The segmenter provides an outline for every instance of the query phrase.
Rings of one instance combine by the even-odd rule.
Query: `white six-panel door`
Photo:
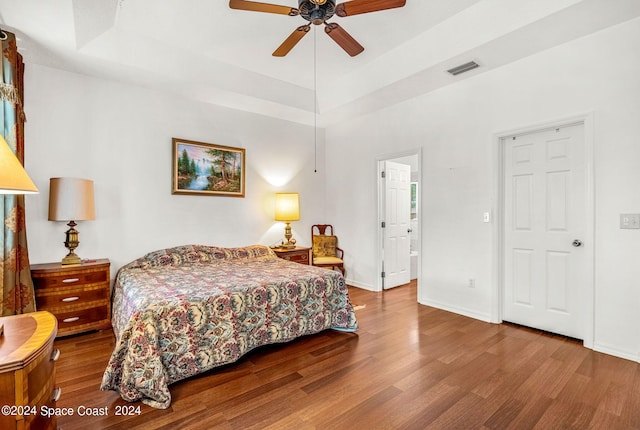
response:
[[[385,227],[383,231],[383,266],[385,274],[384,287],[386,289],[405,284],[410,281],[410,206],[411,166],[390,161],[384,161],[385,180],[385,195],[384,199],[385,209]]]
[[[503,320],[583,339],[584,334],[585,280],[590,269],[585,248],[594,244],[584,243],[586,224],[586,177],[584,143],[584,124],[577,124],[504,139],[504,274]]]

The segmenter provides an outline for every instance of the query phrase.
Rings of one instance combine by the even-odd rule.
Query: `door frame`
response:
[[[586,258],[590,266],[585,287],[584,334],[583,345],[588,348],[593,349],[594,345],[595,325],[595,197],[594,167],[594,112],[587,113],[494,133],[492,140],[494,167],[494,198],[493,249],[494,261],[493,276],[495,280],[492,297],[491,322],[502,323],[503,312],[505,253],[504,245],[505,233],[504,217],[505,203],[504,192],[505,188],[504,167],[505,159],[504,140],[509,136],[533,133],[549,129],[571,125],[582,124],[584,129],[585,181],[586,204],[585,229],[584,243],[591,244],[582,250],[588,254]]]
[[[376,187],[376,205],[377,209],[376,226],[376,252],[375,254],[376,262],[375,266],[377,271],[375,287],[374,291],[379,292],[384,291],[383,286],[383,279],[381,275],[383,268],[383,240],[384,236],[382,232],[381,223],[385,217],[384,194],[384,186],[382,182],[381,173],[385,161],[391,161],[400,158],[418,155],[418,183],[422,185],[422,147],[394,153],[386,154],[376,157],[375,167]],[[417,279],[418,297],[420,297],[421,286],[422,258],[422,222],[420,217],[424,216],[422,210],[422,199],[418,197],[419,231],[417,248],[418,254]],[[419,186],[420,193],[423,187]]]

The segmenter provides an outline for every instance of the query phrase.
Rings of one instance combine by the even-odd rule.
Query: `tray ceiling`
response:
[[[408,0],[404,8],[334,19],[365,47],[365,52],[351,58],[318,27],[283,58],[271,57],[272,53],[295,28],[305,22],[299,17],[231,10],[226,0],[0,0],[0,27],[16,33],[19,38],[18,46],[26,62],[157,89],[204,102],[313,125],[315,109],[320,127],[389,106],[581,37],[639,16],[640,4],[637,0],[508,0]],[[472,60],[481,66],[463,75],[451,76],[446,70]],[[296,0],[272,0],[278,4],[297,7]],[[317,108],[314,107],[314,88],[317,88]]]

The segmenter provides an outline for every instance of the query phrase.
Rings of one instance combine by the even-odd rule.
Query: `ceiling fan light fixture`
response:
[[[322,3],[319,3],[320,0],[298,0],[300,15],[302,18],[318,26],[333,17],[335,8],[335,0],[322,0]]]
[[[312,24],[317,25],[323,24],[325,21],[325,15],[326,15],[324,11],[320,9],[315,9],[309,14],[310,21]]]

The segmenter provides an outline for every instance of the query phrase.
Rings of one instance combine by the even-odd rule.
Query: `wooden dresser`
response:
[[[34,284],[37,309],[51,312],[58,320],[58,337],[95,330],[104,329],[110,327],[110,263],[108,259],[99,259],[94,261],[76,265],[63,266],[59,263],[36,264],[31,266],[31,272]]]
[[[57,429],[57,421],[55,415],[47,412],[54,407],[60,393],[59,388],[55,388],[55,362],[59,355],[59,351],[53,349],[53,342],[56,335],[57,324],[55,316],[48,312],[36,312],[14,316],[1,317],[0,322],[4,327],[4,333],[0,339],[0,429],[25,429],[42,430]]]
[[[310,248],[306,247],[296,247],[292,249],[280,248],[272,248],[278,257],[301,264],[310,265]]]

